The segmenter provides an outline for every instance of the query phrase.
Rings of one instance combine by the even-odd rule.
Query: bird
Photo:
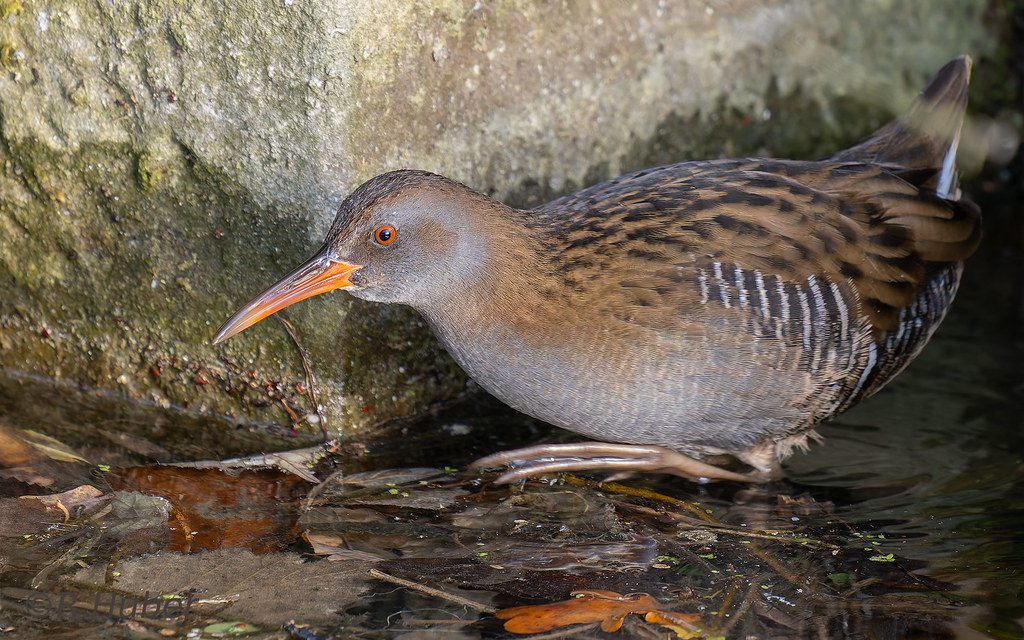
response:
[[[683,162],[627,173],[527,210],[507,206],[456,181],[425,171],[406,169],[380,174],[355,189],[341,204],[320,251],[231,315],[214,337],[215,345],[298,300],[339,288],[364,301],[411,306],[425,319],[442,345],[480,386],[515,409],[589,439],[581,442],[548,443],[492,454],[473,463],[472,469],[503,468],[499,483],[568,471],[593,471],[614,474],[667,473],[694,481],[762,482],[783,477],[782,460],[820,438],[813,429],[880,390],[918,355],[944,317],[958,289],[965,261],[981,239],[981,210],[960,192],[955,160],[966,104],[972,59],[962,55],[941,67],[903,114],[852,146],[819,161],[743,158]]]

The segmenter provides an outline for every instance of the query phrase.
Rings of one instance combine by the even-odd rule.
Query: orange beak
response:
[[[240,309],[224,323],[213,338],[213,344],[220,343],[270,315],[290,305],[307,298],[332,290],[353,285],[347,277],[362,266],[348,263],[329,257],[325,248],[291,272]]]

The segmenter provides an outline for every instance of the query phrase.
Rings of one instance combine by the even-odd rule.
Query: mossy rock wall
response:
[[[0,368],[116,392],[131,398],[266,422],[289,423],[310,412],[298,350],[278,322],[268,320],[215,348],[211,334],[231,312],[316,249],[339,201],[363,180],[383,171],[412,166],[442,173],[513,204],[525,206],[643,165],[722,155],[820,156],[866,133],[906,105],[931,72],[960,52],[984,58],[996,47],[978,2],[865,2],[794,0],[732,3],[656,2],[560,2],[447,0],[378,2],[285,0],[233,2],[0,0]],[[464,386],[465,378],[412,311],[363,303],[334,292],[287,310],[309,355],[332,428],[354,432],[392,416],[415,413]]]

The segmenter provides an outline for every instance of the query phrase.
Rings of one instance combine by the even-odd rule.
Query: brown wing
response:
[[[807,374],[807,398],[823,394],[808,411],[814,422],[840,411],[882,385],[915,355],[944,314],[957,285],[947,269],[972,253],[979,240],[978,213],[969,203],[942,200],[898,174],[869,164],[756,160],[731,160],[677,165],[621,177],[534,210],[538,220],[562,227],[548,252],[567,285],[576,290],[581,304],[602,305],[621,320],[668,334],[699,335],[723,349],[743,349],[767,371]]]
[[[572,280],[582,273],[601,274],[601,280],[633,273],[624,285],[635,290],[639,307],[664,307],[655,303],[668,294],[679,312],[691,311],[701,298],[700,268],[712,268],[715,262],[792,283],[803,283],[810,275],[842,286],[856,315],[867,318],[877,337],[896,326],[900,309],[909,306],[926,286],[928,275],[938,265],[960,262],[973,252],[980,239],[978,210],[969,202],[942,200],[893,172],[871,165],[764,160],[688,163],[624,176],[534,210],[541,219],[558,222],[563,228],[559,246],[550,247],[571,287],[583,286]],[[741,287],[734,284],[733,298],[738,299]],[[689,295],[679,295],[681,285]]]

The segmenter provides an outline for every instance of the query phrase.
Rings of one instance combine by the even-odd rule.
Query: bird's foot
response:
[[[712,480],[728,480],[742,482],[757,482],[763,480],[759,472],[744,474],[731,471],[700,461],[664,447],[652,445],[632,445],[595,442],[557,444],[539,445],[494,454],[475,461],[470,468],[475,470],[506,466],[512,467],[494,481],[498,484],[517,482],[540,474],[590,470],[612,472],[615,477],[623,477],[637,472],[672,474],[700,482]]]

